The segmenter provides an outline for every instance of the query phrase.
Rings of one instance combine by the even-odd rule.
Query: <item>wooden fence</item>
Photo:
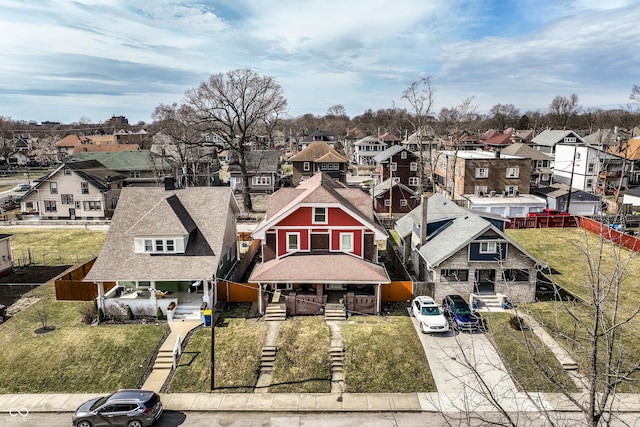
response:
[[[217,297],[218,301],[241,302],[258,302],[258,285],[251,283],[238,283],[230,281],[219,280],[217,286]]]
[[[62,275],[54,281],[56,296],[56,300],[85,301],[90,301],[98,297],[97,285],[92,282],[83,282],[84,278],[95,262],[95,258],[88,262]],[[106,292],[116,286],[115,282],[108,282],[104,283],[104,291]]]
[[[390,284],[382,286],[382,291],[381,298],[382,302],[405,302],[413,298],[413,281],[392,281]]]
[[[604,238],[605,239],[620,245],[635,252],[640,252],[640,239],[636,237],[623,232],[618,231],[603,223],[592,219],[581,217],[579,223],[580,227]]]
[[[505,228],[510,229],[541,228],[554,228],[577,227],[578,225],[579,217],[568,215],[562,215],[558,216],[523,217],[508,218],[511,220],[506,223]]]

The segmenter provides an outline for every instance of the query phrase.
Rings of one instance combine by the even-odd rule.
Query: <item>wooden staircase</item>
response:
[[[327,303],[325,307],[325,314],[324,312],[325,321],[341,321],[346,320],[346,312],[344,304],[331,304]]]
[[[276,356],[278,350],[276,346],[263,346],[261,351],[260,368],[260,374],[268,373],[272,372]]]

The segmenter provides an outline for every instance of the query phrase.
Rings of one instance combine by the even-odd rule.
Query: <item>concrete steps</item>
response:
[[[286,307],[285,303],[271,303],[266,306],[264,321],[282,321],[286,320]]]
[[[342,346],[331,346],[329,350],[330,357],[332,378],[337,374],[344,374],[344,350]]]
[[[172,350],[166,350],[160,349],[157,355],[154,363],[153,370],[171,370],[172,368],[173,359],[172,354]]]
[[[196,305],[178,304],[176,307],[174,312],[173,321],[197,320],[201,320],[200,306]]]
[[[276,356],[278,350],[276,346],[263,346],[261,353],[260,366],[260,370],[261,374],[270,373],[272,372]]]
[[[476,294],[475,298],[480,303],[478,308],[497,309],[502,309],[501,300],[502,302],[501,296],[488,294],[489,295],[480,295],[482,296]]]
[[[337,321],[346,320],[346,312],[344,304],[326,304],[325,309],[324,318],[325,316],[325,321]]]

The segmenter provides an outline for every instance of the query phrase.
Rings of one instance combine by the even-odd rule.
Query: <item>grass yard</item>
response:
[[[261,348],[266,334],[266,324],[245,319],[250,304],[233,304],[231,309],[224,311],[215,328],[215,387],[217,392],[252,392],[258,377]],[[173,393],[184,392],[210,392],[211,328],[202,328],[193,333],[181,357],[180,362],[170,382],[168,391]]]
[[[346,392],[359,393],[364,392],[377,393],[388,392],[392,393],[421,392],[437,391],[426,357],[425,353],[415,329],[405,308],[386,316],[352,316],[342,329],[346,356],[345,367]]]
[[[298,317],[287,320],[281,327],[277,342],[278,350],[274,364],[271,384],[269,391],[275,393],[326,393],[331,391],[331,380],[329,350],[330,344],[330,329],[321,316]]]
[[[17,228],[3,227],[0,232],[13,235],[12,242],[13,255],[15,263],[24,264],[29,260],[33,263],[41,265],[66,265],[82,263],[96,257],[103,246],[106,236],[106,231],[98,231],[79,228],[48,228],[44,227],[28,228]]]
[[[591,362],[587,331],[592,328],[594,316],[593,306],[588,303],[593,300],[591,283],[600,283],[603,288],[615,282],[612,277],[620,276],[619,306],[618,321],[622,320],[623,316],[633,313],[640,304],[640,258],[637,254],[606,241],[591,233],[578,229],[555,229],[531,230],[508,230],[508,235],[542,261],[548,263],[556,273],[549,276],[559,285],[585,302],[566,303],[568,307],[581,322],[576,321],[558,301],[540,302],[523,306],[532,316],[541,322],[558,343],[573,356],[583,373],[588,373]],[[614,352],[623,365],[640,362],[640,336],[636,333],[640,325],[640,317],[636,317],[629,322],[619,327]],[[621,392],[640,392],[640,374],[636,373],[631,376],[634,381],[622,383],[617,389]],[[611,291],[605,300],[604,308],[605,324],[611,324],[611,305],[615,292]],[[606,366],[604,360],[600,360],[598,365],[601,370]],[[604,345],[600,352],[600,358],[604,359],[605,351]]]
[[[487,335],[498,351],[514,382],[520,391],[537,392],[558,392],[564,389],[574,393],[578,390],[553,354],[540,340],[534,333],[529,330],[520,331],[512,329],[508,322],[512,315],[508,313],[485,313],[483,316],[488,326]],[[544,376],[540,374],[542,368],[547,372]],[[548,378],[554,378],[553,382]]]
[[[45,284],[34,290],[33,294],[42,298],[36,304],[21,311],[0,326],[0,379],[0,393],[46,393],[107,392],[119,388],[135,388],[141,385],[150,362],[166,331],[163,325],[138,324],[122,325],[88,326],[82,323],[82,313],[88,302],[55,301],[53,284]],[[39,314],[46,312],[48,316],[47,324],[56,327],[53,331],[41,334],[33,332],[41,326]]]

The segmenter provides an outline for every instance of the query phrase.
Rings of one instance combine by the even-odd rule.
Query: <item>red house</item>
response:
[[[253,238],[262,240],[262,262],[257,265],[249,278],[249,282],[258,284],[260,292],[260,312],[264,314],[267,303],[284,304],[288,315],[311,314],[323,314],[328,303],[340,305],[345,312],[378,313],[381,308],[381,285],[391,283],[384,265],[378,263],[378,247],[381,242],[386,242],[387,235],[384,229],[375,223],[370,196],[359,189],[349,188],[324,173],[318,173],[295,188],[282,188],[270,196],[265,217],[253,233]]]

